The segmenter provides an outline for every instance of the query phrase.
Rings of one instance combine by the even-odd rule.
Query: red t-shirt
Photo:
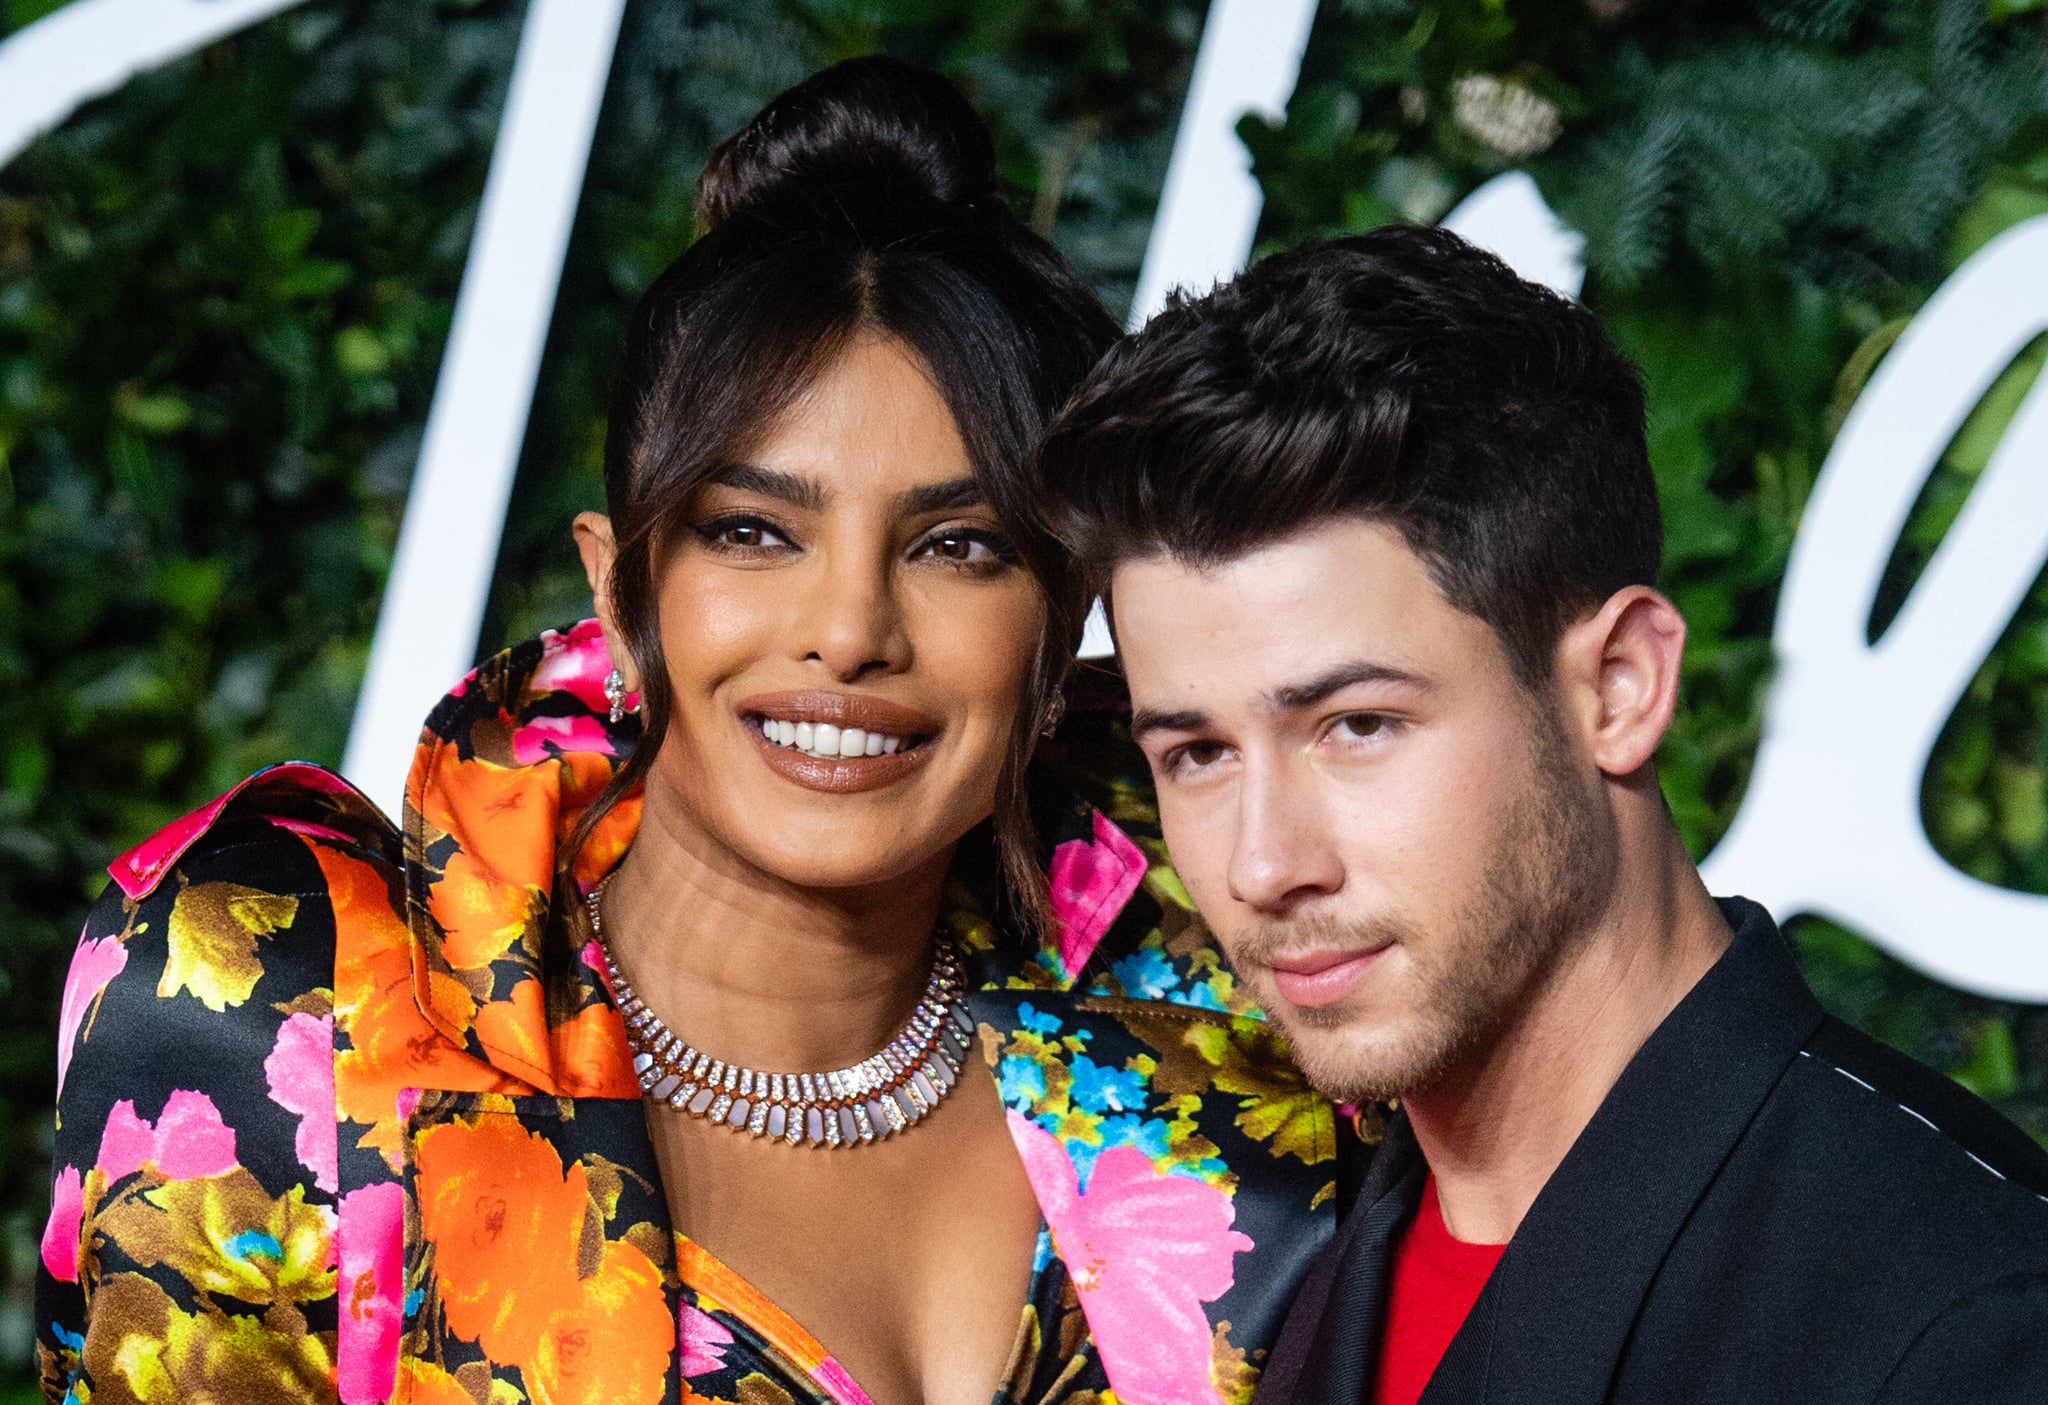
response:
[[[1433,1174],[1427,1179],[1418,1213],[1396,1244],[1378,1371],[1372,1392],[1372,1405],[1414,1405],[1476,1300],[1506,1246],[1464,1243],[1452,1237],[1443,1221]]]

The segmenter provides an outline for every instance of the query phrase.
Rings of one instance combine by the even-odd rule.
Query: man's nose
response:
[[[1252,757],[1246,759],[1239,787],[1239,808],[1228,877],[1231,898],[1267,916],[1285,916],[1306,900],[1338,891],[1344,883],[1344,867],[1329,813],[1307,765],[1290,765],[1285,758]]]

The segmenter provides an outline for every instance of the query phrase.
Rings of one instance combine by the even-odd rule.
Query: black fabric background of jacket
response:
[[[1733,898],[1720,904],[1734,931],[1732,947],[1643,1045],[1531,1208],[1422,1397],[1424,1405],[1649,1402],[1665,1405],[1830,1405],[1834,1402],[2048,1402],[2048,1155],[2008,1121],[1949,1080],[1826,1015],[1806,987],[1783,937],[1762,907]],[[1427,1169],[1404,1116],[1394,1117],[1338,1233],[1305,1281],[1257,1395],[1257,1405],[1355,1405],[1371,1396],[1393,1243],[1417,1208]]]

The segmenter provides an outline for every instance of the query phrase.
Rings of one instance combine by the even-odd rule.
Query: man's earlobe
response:
[[[1567,631],[1581,664],[1580,676],[1590,686],[1592,707],[1586,739],[1591,757],[1603,772],[1615,777],[1632,774],[1651,762],[1675,713],[1687,629],[1683,617],[1669,599],[1650,587],[1632,586],[1615,593],[1595,614]]]
[[[636,670],[615,616],[609,586],[615,554],[615,543],[609,518],[603,513],[584,511],[573,520],[572,532],[592,593],[595,612],[603,630],[611,659],[622,674],[628,692],[638,692],[640,688]]]

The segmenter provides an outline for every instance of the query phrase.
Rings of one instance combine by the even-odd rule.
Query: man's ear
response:
[[[1633,774],[1650,763],[1675,714],[1686,632],[1685,620],[1669,599],[1648,586],[1629,586],[1615,593],[1591,616],[1569,627],[1560,639],[1554,662],[1560,694],[1594,763],[1607,775],[1617,778]]]
[[[573,523],[572,532],[592,593],[596,613],[604,633],[608,652],[614,665],[623,675],[628,693],[640,691],[636,668],[616,620],[609,588],[615,553],[615,543],[609,518],[602,513],[587,510],[577,515]]]

